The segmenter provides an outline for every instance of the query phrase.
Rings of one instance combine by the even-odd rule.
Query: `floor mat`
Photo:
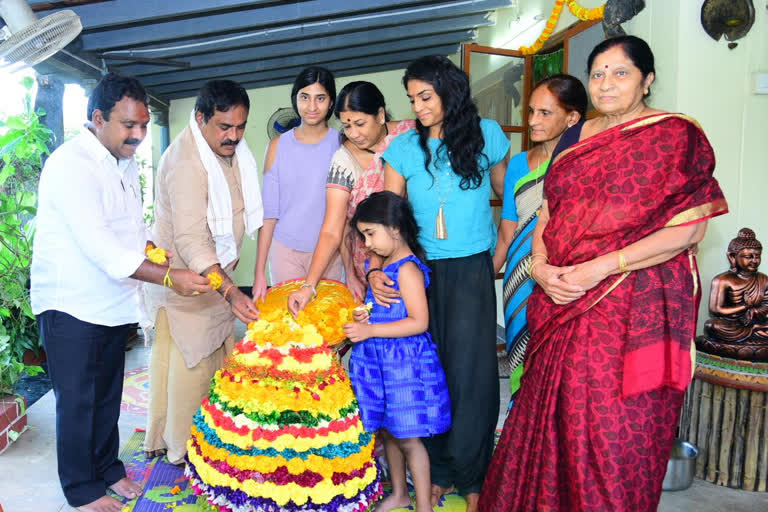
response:
[[[136,481],[143,487],[144,491],[141,497],[126,502],[123,512],[166,512],[171,509],[178,512],[198,512],[214,510],[203,497],[195,496],[191,490],[181,468],[169,463],[165,457],[148,460],[144,455],[143,446],[145,432],[137,431],[131,437],[121,452],[120,459],[124,462],[128,477]],[[121,498],[113,494],[117,499]]]
[[[169,510],[176,512],[197,512],[212,511],[216,509],[209,505],[203,496],[195,496],[190,488],[181,468],[169,463],[165,457],[148,460],[144,456],[143,445],[145,432],[137,431],[130,438],[121,452],[120,459],[124,462],[128,476],[142,485],[144,492],[139,498],[126,502],[123,512],[165,512]],[[466,508],[466,501],[457,491],[443,496],[434,510],[446,512],[464,512]],[[385,494],[391,489],[390,484],[384,483]],[[411,507],[395,509],[399,511],[415,510]],[[501,433],[496,430],[496,442]]]
[[[149,390],[149,376],[147,367],[140,367],[126,372],[124,378],[123,391],[121,405],[121,412],[135,414],[146,415],[148,410]]]

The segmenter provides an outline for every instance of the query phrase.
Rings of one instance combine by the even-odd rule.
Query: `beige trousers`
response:
[[[227,338],[222,346],[192,369],[187,368],[182,355],[171,336],[166,310],[162,308],[158,311],[155,327],[155,336],[151,351],[149,372],[150,376],[150,392],[148,418],[145,446],[146,451],[167,449],[167,458],[171,463],[176,464],[183,462],[194,416],[204,397],[208,396],[211,379],[217,370],[223,367],[225,358],[231,353],[235,345],[234,336]]]
[[[280,243],[277,239],[273,238],[270,247],[268,255],[269,264],[270,284],[274,285],[288,280],[305,278],[308,274],[312,258],[313,253],[294,250]],[[342,259],[338,250],[322,277],[344,282],[344,268]]]

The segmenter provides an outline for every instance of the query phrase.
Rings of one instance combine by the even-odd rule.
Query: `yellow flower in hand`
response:
[[[165,264],[167,261],[167,257],[166,252],[164,249],[156,247],[152,244],[147,244],[145,251],[145,255],[146,255],[150,262],[158,264]]]
[[[223,282],[223,277],[217,272],[213,271],[213,272],[208,273],[205,277],[209,279],[211,285],[214,290],[218,290],[221,286]]]

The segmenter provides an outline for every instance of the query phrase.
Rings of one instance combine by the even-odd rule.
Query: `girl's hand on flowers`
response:
[[[358,342],[363,341],[371,337],[370,333],[371,329],[371,325],[366,323],[353,322],[353,323],[344,324],[343,329],[350,341],[355,343]]]
[[[297,316],[300,311],[304,310],[307,305],[313,299],[313,292],[311,288],[307,287],[303,287],[291,293],[288,298],[287,302],[288,302],[287,306],[290,313],[295,317]]]
[[[261,273],[257,273],[255,276],[254,282],[252,290],[252,297],[254,302],[263,301],[266,295],[267,287],[266,278],[265,274]]]
[[[370,316],[368,309],[364,306],[353,309],[353,317],[355,321],[359,323],[363,323],[367,324],[369,320]]]

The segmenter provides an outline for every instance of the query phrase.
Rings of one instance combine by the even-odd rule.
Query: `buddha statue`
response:
[[[768,361],[768,276],[757,271],[761,261],[762,246],[751,229],[743,228],[729,244],[727,254],[731,269],[714,277],[711,284],[711,291],[709,303],[710,318],[704,323],[704,335],[697,338],[697,348],[707,353],[752,361]]]

